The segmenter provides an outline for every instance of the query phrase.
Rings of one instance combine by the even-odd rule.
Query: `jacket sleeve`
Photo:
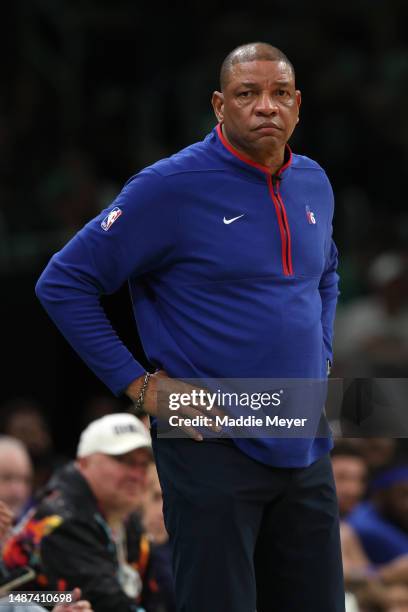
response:
[[[110,207],[80,230],[64,248],[53,256],[36,285],[37,296],[59,329],[71,345],[93,371],[115,394],[119,395],[131,382],[145,371],[121,341],[113,329],[100,303],[100,295],[113,293],[127,280],[133,277],[141,277],[145,273],[169,265],[177,239],[177,217],[172,209],[166,179],[151,169],[146,169],[131,179]]]
[[[325,267],[319,283],[319,289],[322,305],[322,311],[321,318],[325,353],[325,357],[332,363],[333,359],[333,350],[332,346],[333,340],[334,321],[339,290],[338,285],[339,281],[339,277],[337,273],[338,257],[338,252],[332,237],[332,222],[334,203],[333,193],[329,182],[327,181],[330,190],[331,210],[328,226],[325,254]]]
[[[48,588],[63,583],[65,591],[78,587],[82,589],[82,598],[90,600],[92,607],[99,612],[137,612],[138,608],[135,601],[129,598],[124,592],[116,576],[116,568],[112,560],[111,554],[92,530],[89,524],[84,524],[76,520],[65,520],[60,526],[42,539],[40,549],[42,569],[47,577],[49,584]]]

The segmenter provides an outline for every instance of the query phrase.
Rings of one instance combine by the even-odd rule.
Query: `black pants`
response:
[[[267,466],[249,458],[230,441],[209,441],[197,442],[187,439],[157,439],[153,429],[153,446],[163,493],[163,504],[165,521],[173,548],[173,567],[178,612],[345,612],[337,502],[330,460],[328,454],[307,468],[276,468]]]

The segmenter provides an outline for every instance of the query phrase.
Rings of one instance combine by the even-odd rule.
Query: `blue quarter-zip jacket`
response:
[[[231,147],[218,126],[204,140],[146,168],[130,179],[110,207],[80,230],[64,248],[53,256],[36,285],[37,295],[60,330],[86,363],[115,394],[119,394],[145,371],[117,336],[99,302],[99,295],[113,293],[128,279],[136,322],[145,352],[152,366],[163,369],[173,378],[321,378],[326,376],[326,359],[332,360],[332,332],[338,291],[337,252],[332,237],[333,193],[327,176],[319,165],[306,157],[292,154],[287,146],[287,161],[273,180],[268,169],[245,158]],[[248,455],[270,465],[285,467],[305,467],[329,451],[332,445],[331,437],[238,439],[234,442]]]

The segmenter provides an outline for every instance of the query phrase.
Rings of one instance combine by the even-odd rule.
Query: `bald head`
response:
[[[7,461],[5,461],[6,454],[10,451],[12,451],[16,454],[18,453],[20,456],[25,458],[29,463],[30,461],[28,452],[23,442],[16,438],[11,436],[5,435],[0,435],[0,459],[2,463]]]
[[[0,436],[0,500],[6,503],[17,518],[26,504],[31,492],[31,487],[32,467],[29,455],[23,443],[16,439],[8,436]]]
[[[231,72],[233,66],[240,63],[265,60],[268,61],[283,61],[291,68],[293,75],[295,74],[293,65],[284,53],[279,49],[267,43],[259,42],[255,42],[239,46],[231,51],[223,61],[220,72],[220,85],[222,92],[228,83]]]

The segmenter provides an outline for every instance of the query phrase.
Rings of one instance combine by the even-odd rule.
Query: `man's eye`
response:
[[[277,92],[278,96],[282,97],[286,97],[284,96],[288,95],[288,91],[284,89],[279,89]]]
[[[250,91],[243,91],[238,94],[239,97],[248,97],[250,96],[252,92]]]

